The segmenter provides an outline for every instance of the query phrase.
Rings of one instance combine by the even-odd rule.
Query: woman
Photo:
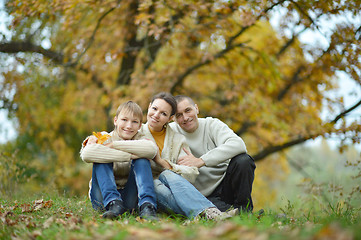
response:
[[[184,136],[174,132],[168,125],[176,112],[177,105],[175,99],[171,94],[162,92],[154,96],[149,105],[147,116],[147,123],[143,125],[140,131],[148,138],[154,141],[157,145],[159,149],[154,161],[163,168],[153,166],[153,170],[158,170],[166,169],[160,174],[158,179],[154,180],[154,185],[157,198],[157,203],[159,208],[165,210],[171,210],[176,213],[184,215],[189,218],[193,218],[199,216],[204,216],[208,219],[218,220],[223,218],[230,217],[227,213],[223,213],[211,202],[205,197],[189,182],[181,176],[175,173],[176,171],[191,181],[194,180],[198,173],[198,169],[194,167],[181,166],[176,164],[179,157],[187,155],[183,148],[190,152],[189,148],[186,143]]]

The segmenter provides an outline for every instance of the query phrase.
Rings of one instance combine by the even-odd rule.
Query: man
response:
[[[225,211],[232,207],[238,208],[242,211],[253,211],[253,204],[251,196],[254,173],[256,167],[253,158],[248,155],[244,141],[237,135],[224,123],[218,119],[209,117],[205,118],[198,118],[198,107],[191,98],[187,96],[180,95],[175,97],[177,102],[177,111],[175,119],[176,124],[172,122],[171,126],[174,130],[184,135],[192,153],[187,152],[187,156],[182,157],[178,160],[178,164],[182,165],[198,167],[200,173],[194,185],[198,190],[218,207],[221,211]]]

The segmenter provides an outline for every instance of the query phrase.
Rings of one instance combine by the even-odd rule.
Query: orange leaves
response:
[[[30,229],[37,227],[41,227],[43,229],[49,228],[53,224],[62,225],[68,229],[78,229],[81,222],[82,224],[82,219],[75,215],[71,212],[63,211],[66,209],[63,207],[54,209],[57,213],[49,213],[52,215],[50,217],[46,217],[48,212],[44,212],[36,214],[34,214],[35,211],[39,211],[50,208],[54,205],[52,200],[45,201],[42,199],[33,201],[30,205],[29,203],[24,203],[20,205],[15,201],[14,205],[7,207],[1,206],[0,211],[0,222],[7,226],[16,227],[14,228],[25,226]],[[38,223],[37,219],[36,219],[39,214],[43,220],[42,223]],[[41,235],[41,230],[37,230],[32,233],[38,236]],[[21,214],[18,214],[18,212],[21,208]],[[1,239],[1,232],[0,237]]]
[[[315,234],[314,239],[337,239],[350,240],[354,239],[351,233],[350,232],[343,229],[342,228],[339,223],[331,223],[331,224],[324,226],[319,232]]]
[[[103,134],[100,132],[93,132],[93,135],[98,138],[97,144],[103,144],[106,140],[110,138],[110,135],[108,134]]]
[[[19,205],[15,202],[15,205],[10,208],[11,210],[15,210],[19,208],[21,209],[22,213],[28,213],[41,210],[41,209],[45,208],[49,208],[53,205],[53,201],[51,200],[45,201],[42,199],[38,200],[36,200],[32,203],[34,204],[28,204],[26,203]]]
[[[139,25],[140,24],[142,23],[149,24],[151,19],[153,18],[153,16],[149,14],[143,13],[138,14],[135,18],[135,24]]]
[[[8,226],[14,226],[23,223],[29,228],[34,227],[37,225],[36,224],[33,220],[32,216],[23,215],[19,215],[15,213],[16,208],[17,209],[21,209],[21,213],[32,213],[36,211],[39,211],[45,208],[49,208],[53,205],[53,201],[51,200],[45,201],[42,199],[38,200],[36,200],[31,204],[26,203],[19,205],[15,201],[15,205],[10,207],[10,210],[5,212],[5,213],[0,212],[0,218],[1,222]]]

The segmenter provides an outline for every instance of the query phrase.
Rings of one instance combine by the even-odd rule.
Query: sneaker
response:
[[[108,210],[101,216],[104,218],[113,220],[120,216],[121,215],[126,211],[121,200],[113,200],[106,206],[106,210]]]
[[[221,221],[219,220],[224,220],[228,218],[233,217],[231,215],[226,212],[221,212],[218,208],[214,207],[212,207],[204,210],[201,214],[202,215],[206,217],[206,219],[210,220]]]
[[[152,220],[157,220],[156,212],[156,208],[151,203],[147,202],[144,202],[140,207],[140,213],[139,215],[141,219]]]
[[[237,216],[240,214],[240,210],[237,208],[233,209],[231,209],[226,211],[226,213],[232,217]]]

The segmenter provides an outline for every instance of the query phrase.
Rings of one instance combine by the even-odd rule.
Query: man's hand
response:
[[[180,158],[179,158],[177,163],[180,165],[190,166],[194,166],[198,168],[199,168],[205,165],[205,163],[201,158],[197,158],[190,152],[187,149],[183,148],[183,149],[187,155],[188,156],[184,156]]]

